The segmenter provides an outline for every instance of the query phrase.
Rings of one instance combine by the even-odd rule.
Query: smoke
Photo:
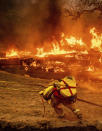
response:
[[[1,13],[0,32],[0,47],[3,48],[16,47],[14,48],[24,49],[22,50],[29,48],[35,50],[33,49],[37,46],[36,45],[42,46],[45,40],[49,41],[51,38],[56,32],[58,25],[59,27],[61,13],[60,10],[59,3],[58,5],[58,0],[42,0],[44,1],[38,0],[15,0],[11,0],[8,2],[9,1],[2,2],[4,1],[0,1],[1,5],[0,7]],[[5,2],[6,4],[8,6],[5,6]]]
[[[102,33],[102,27],[100,26],[102,22],[102,11],[100,7],[102,6],[102,1],[100,0],[92,0],[94,1],[88,0],[61,0],[63,1],[62,4],[62,8],[63,12],[61,18],[61,24],[62,30],[65,34],[72,35],[78,38],[82,38],[85,43],[89,45],[88,46],[90,45],[90,40],[91,36],[89,32],[90,29],[94,27],[95,27],[98,33]]]
[[[59,40],[60,34],[62,32],[69,35],[73,35],[77,37],[82,37],[85,41],[89,41],[90,37],[88,34],[89,34],[89,29],[94,26],[101,31],[100,25],[102,21],[102,16],[100,11],[85,12],[76,19],[76,17],[80,9],[83,5],[82,3],[80,4],[79,0],[75,2],[75,0],[68,0],[70,1],[64,0],[14,0],[8,0],[10,1],[5,0],[1,0],[0,3],[0,49],[5,50],[9,48],[17,48],[23,50],[29,50],[34,52],[35,51],[37,47],[44,47],[47,40],[49,42],[55,39]],[[75,17],[71,16],[73,13]],[[69,9],[69,12],[65,11]],[[91,8],[93,7],[88,6]]]
[[[80,80],[82,81],[78,81],[78,87],[81,88],[86,89],[86,90],[91,92],[91,93],[95,92],[98,93],[102,92],[101,86],[98,85],[101,83],[97,82],[96,84],[96,81],[92,81],[90,80],[86,81]]]

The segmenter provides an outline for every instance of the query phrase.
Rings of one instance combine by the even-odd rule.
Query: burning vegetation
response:
[[[1,111],[0,118],[1,122],[0,129],[4,130],[4,127],[9,130],[9,125],[11,125],[11,129],[17,122],[18,125],[22,124],[22,130],[26,130],[25,125],[29,130],[33,130],[32,125],[37,129],[44,130],[42,129],[51,130],[58,129],[67,130],[74,129],[73,125],[71,129],[70,126],[74,124],[70,121],[72,120],[70,111],[68,117],[68,121],[62,120],[57,119],[54,113],[49,105],[45,104],[48,110],[46,110],[46,118],[43,118],[43,113],[41,101],[38,92],[43,88],[47,87],[49,83],[56,79],[64,78],[66,76],[75,76],[78,86],[78,96],[84,100],[87,100],[101,106],[94,107],[91,105],[87,105],[89,102],[81,104],[78,101],[78,105],[82,111],[84,116],[85,120],[88,120],[88,123],[85,122],[85,127],[81,128],[78,124],[75,123],[75,130],[79,130],[83,129],[90,130],[95,130],[99,129],[102,130],[102,125],[101,108],[102,98],[101,91],[102,93],[102,26],[101,28],[102,20],[102,0],[7,0],[1,0],[0,3],[0,81],[0,102],[1,100],[0,111]],[[4,121],[7,121],[8,125],[6,125]],[[92,127],[90,122],[92,122],[94,126]],[[45,79],[39,79],[41,78],[47,78]],[[65,112],[69,112],[66,109]]]
[[[76,38],[76,37],[71,35],[69,37],[63,33],[61,33],[60,39],[59,41],[54,39],[50,44],[50,42],[45,44],[45,47],[37,48],[36,49],[36,53],[29,51],[22,51],[15,48],[12,48],[7,51],[5,57],[0,59],[1,65],[1,69],[4,65],[3,63],[3,59],[5,59],[7,61],[5,65],[5,66],[9,65],[8,62],[11,58],[11,61],[14,60],[19,60],[19,66],[20,64],[28,75],[36,77],[35,76],[34,74],[38,73],[36,72],[49,73],[53,73],[57,74],[59,73],[64,74],[68,74],[80,76],[80,75],[83,71],[86,72],[92,72],[99,71],[101,70],[102,60],[102,54],[101,56],[102,48],[102,34],[98,32],[96,28],[94,27],[89,30],[90,36],[91,34],[90,45],[89,45],[81,38]],[[18,62],[16,62],[14,63],[18,65]],[[11,63],[12,66],[12,62]]]
[[[1,9],[1,13],[8,16],[10,18],[6,19],[6,27],[4,23],[3,25],[6,29],[6,32],[2,32],[2,27],[1,29],[1,33],[0,37],[2,38],[0,42],[0,46],[1,50],[0,55],[0,69],[4,69],[9,70],[10,67],[12,71],[13,66],[24,70],[24,72],[32,76],[36,77],[36,73],[44,74],[48,73],[53,74],[69,74],[77,76],[80,76],[82,72],[90,72],[101,71],[102,59],[102,34],[100,25],[102,21],[101,6],[102,2],[97,0],[96,3],[91,1],[80,1],[71,0],[67,1],[57,0],[46,0],[42,1],[36,0],[28,0],[20,2],[21,1],[14,1],[10,0],[8,3],[7,9]],[[3,14],[0,25],[1,25],[4,19]],[[1,2],[2,7],[5,5]],[[20,5],[24,5],[22,9]],[[10,25],[7,23],[13,23]],[[5,33],[9,31],[9,33]],[[12,29],[11,27],[12,24]]]
[[[69,57],[67,56],[71,57],[72,56],[68,54],[75,53],[80,54],[80,53],[84,54],[88,54],[89,51],[93,49],[93,51],[99,51],[101,54],[102,50],[102,34],[97,33],[95,27],[92,28],[91,28],[89,32],[90,32],[91,36],[90,45],[89,47],[88,44],[83,41],[82,38],[79,38],[79,39],[74,36],[68,36],[70,37],[66,36],[63,32],[61,35],[61,39],[59,41],[55,40],[50,43],[51,42],[44,44],[46,45],[45,47],[40,48],[36,48],[36,54],[33,53],[35,52],[25,51],[21,51],[13,48],[8,50],[6,53],[6,58],[10,58],[17,57],[19,58],[25,56],[23,57],[29,56],[33,57],[37,56],[38,57],[47,57],[51,55],[64,55],[64,57]],[[47,45],[47,49],[46,48],[46,47]],[[44,50],[48,50],[46,51]]]

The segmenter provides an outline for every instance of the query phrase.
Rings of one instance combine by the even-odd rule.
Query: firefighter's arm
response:
[[[41,91],[40,90],[39,95],[43,96],[44,91],[45,90]],[[49,100],[43,99],[49,103],[47,104],[51,104],[51,99],[47,99]],[[44,98],[45,97],[43,97],[43,98]]]
[[[44,89],[44,90],[39,92],[40,96],[41,94],[45,100],[47,100],[51,99],[52,93],[53,95],[53,88],[55,87],[52,86],[47,87],[49,88]]]
[[[43,93],[44,91],[43,90],[39,92],[40,93],[38,94],[43,96]]]

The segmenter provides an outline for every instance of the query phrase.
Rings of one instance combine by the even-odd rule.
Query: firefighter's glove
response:
[[[45,91],[40,91],[39,94],[43,96],[43,92]]]
[[[47,104],[51,104],[51,99],[50,99],[46,101],[49,103]]]
[[[59,85],[55,83],[52,85],[58,90],[60,90],[60,85]]]
[[[81,109],[76,109],[72,111],[76,114],[79,114],[80,110]]]

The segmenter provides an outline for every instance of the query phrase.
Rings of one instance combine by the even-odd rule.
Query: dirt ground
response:
[[[44,107],[42,102],[42,98],[39,96],[38,92],[44,88],[45,87],[41,87],[41,85],[47,86],[50,81],[50,80],[43,79],[37,78],[33,78],[26,76],[22,76],[15,74],[8,73],[3,71],[0,71],[0,129],[8,127],[12,127],[12,129],[26,129],[27,131],[28,127],[32,127],[30,129],[42,130],[46,128],[48,131],[48,129],[55,130],[59,129],[64,130],[70,129],[71,130],[76,130],[80,131],[84,129],[86,131],[86,130],[91,131],[102,130],[102,108],[78,101],[76,103],[77,107],[80,108],[81,111],[83,115],[84,121],[83,119],[83,124],[80,124],[76,118],[70,110],[62,106],[63,107],[66,114],[67,118],[66,120],[58,118],[54,111],[51,107],[47,102],[44,103],[45,107],[45,116],[43,116],[44,114]],[[102,105],[102,81],[90,81],[90,80],[86,82],[80,81],[78,81],[79,86],[78,89],[78,97],[85,100]]]

